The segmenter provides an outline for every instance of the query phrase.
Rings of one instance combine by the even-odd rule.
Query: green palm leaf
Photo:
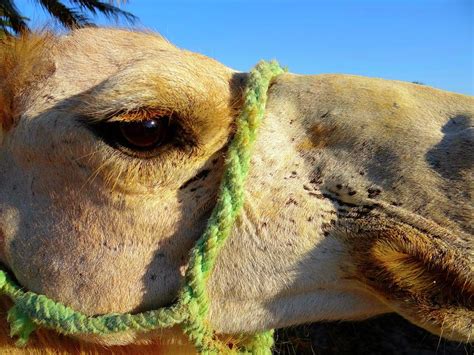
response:
[[[13,32],[18,33],[30,30],[29,29],[26,23],[25,17],[22,16],[12,0],[0,0],[0,10],[2,14],[4,21]]]
[[[63,26],[67,28],[76,28],[88,26],[93,26],[93,23],[88,16],[102,14],[109,18],[116,20],[122,18],[131,23],[135,22],[138,19],[132,14],[119,8],[113,4],[119,5],[126,2],[118,0],[114,1],[86,0],[69,0],[67,5],[62,0],[36,0],[46,12],[50,14],[52,18],[59,22]],[[14,0],[0,0],[0,35],[10,34],[10,32],[16,34],[29,31],[27,23],[28,19],[23,16],[16,6]]]
[[[102,1],[92,0],[69,0],[73,3],[77,4],[82,10],[86,10],[95,15],[98,13],[101,13],[108,17],[113,17],[117,19],[121,17],[130,22],[134,22],[137,20],[136,16],[128,12],[122,10],[116,6],[113,5],[113,1],[109,3],[106,3]]]
[[[91,24],[88,18],[81,13],[76,10],[66,7],[61,1],[55,0],[37,0],[40,4],[51,16],[65,27],[68,28],[76,28],[83,27],[87,26]]]

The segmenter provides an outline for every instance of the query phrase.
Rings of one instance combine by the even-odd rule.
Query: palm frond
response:
[[[19,11],[16,7],[13,1],[9,0],[0,0],[0,11],[4,20],[8,26],[15,33],[19,33],[29,31],[26,21],[27,19],[21,15]]]
[[[64,5],[61,1],[55,0],[37,0],[44,9],[56,20],[60,23],[67,28],[76,28],[93,25],[92,24],[89,19],[81,13]]]
[[[8,20],[2,17],[0,17],[0,40],[6,36],[10,36],[11,34],[9,30],[10,27],[11,29],[10,23]]]
[[[137,20],[136,16],[126,11],[122,10],[118,6],[113,5],[114,1],[105,2],[97,0],[70,0],[70,2],[77,4],[84,12],[84,10],[88,11],[94,15],[101,13],[108,17],[112,17],[117,20],[121,17],[128,21],[132,23]],[[117,3],[120,5],[120,1]],[[127,1],[121,1],[124,3]]]
[[[102,14],[109,18],[113,18],[117,21],[120,17],[131,23],[134,23],[138,18],[130,13],[117,7],[127,2],[127,0],[68,0],[68,5],[65,5],[63,0],[35,0],[48,13],[57,21],[66,28],[76,28],[88,26],[93,26],[92,22],[87,16],[87,14],[93,15]],[[23,17],[15,4],[15,0],[0,0],[0,35],[18,34],[29,31],[28,23],[28,18]]]

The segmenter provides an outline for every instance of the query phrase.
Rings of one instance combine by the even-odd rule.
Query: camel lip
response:
[[[154,311],[160,309],[170,308],[176,305],[177,300],[178,298],[178,294],[170,301],[165,303],[158,306],[145,306],[141,307],[139,306],[134,309],[130,310],[129,312],[125,312],[133,315],[143,313]],[[13,282],[20,288],[25,292],[31,292],[36,294],[36,292],[30,290],[19,282],[17,278],[11,269],[4,263],[0,261],[0,270],[4,271]],[[113,311],[105,313],[101,313],[85,314],[89,317],[96,317],[119,314],[124,312],[116,312]],[[54,301],[61,304],[63,303],[60,301]],[[66,303],[64,306],[69,307]]]

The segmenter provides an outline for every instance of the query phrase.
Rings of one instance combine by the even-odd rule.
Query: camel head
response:
[[[207,287],[211,305],[209,321],[220,334],[248,333],[320,320],[357,320],[395,311],[419,326],[450,339],[469,341],[474,333],[474,261],[472,231],[472,136],[473,98],[406,83],[339,75],[302,76],[284,73],[271,83],[266,113],[253,152],[243,211],[219,257]],[[215,202],[227,146],[242,102],[242,92],[248,77],[206,57],[177,48],[157,35],[113,29],[83,29],[61,36],[43,35],[3,41],[0,56],[0,260],[24,288],[45,295],[89,315],[117,312],[138,312],[172,304],[181,286],[191,249],[203,230]],[[139,334],[119,334],[109,338],[86,338],[92,341],[121,344],[137,341]]]

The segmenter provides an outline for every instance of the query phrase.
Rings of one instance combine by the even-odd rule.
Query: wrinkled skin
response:
[[[246,189],[246,204],[231,236],[221,252],[207,290],[211,300],[210,322],[219,333],[251,332],[322,320],[357,320],[395,311],[411,322],[445,338],[467,342],[473,337],[474,291],[472,220],[473,98],[407,83],[342,75],[302,76],[284,73],[271,84],[264,122],[259,130]],[[4,108],[0,150],[0,225],[1,259],[23,286],[91,315],[113,312],[136,312],[171,304],[182,284],[189,252],[202,231],[215,200],[227,144],[232,134],[233,122],[239,110],[246,76],[205,57],[176,48],[156,35],[108,29],[87,29],[44,41],[35,49],[47,48],[30,71],[38,74],[22,86],[18,78],[5,77],[2,86]],[[147,152],[109,145],[93,127],[100,121],[134,121],[171,115],[175,129],[169,130],[166,142]],[[136,342],[138,335],[128,333],[87,340],[112,344]]]

